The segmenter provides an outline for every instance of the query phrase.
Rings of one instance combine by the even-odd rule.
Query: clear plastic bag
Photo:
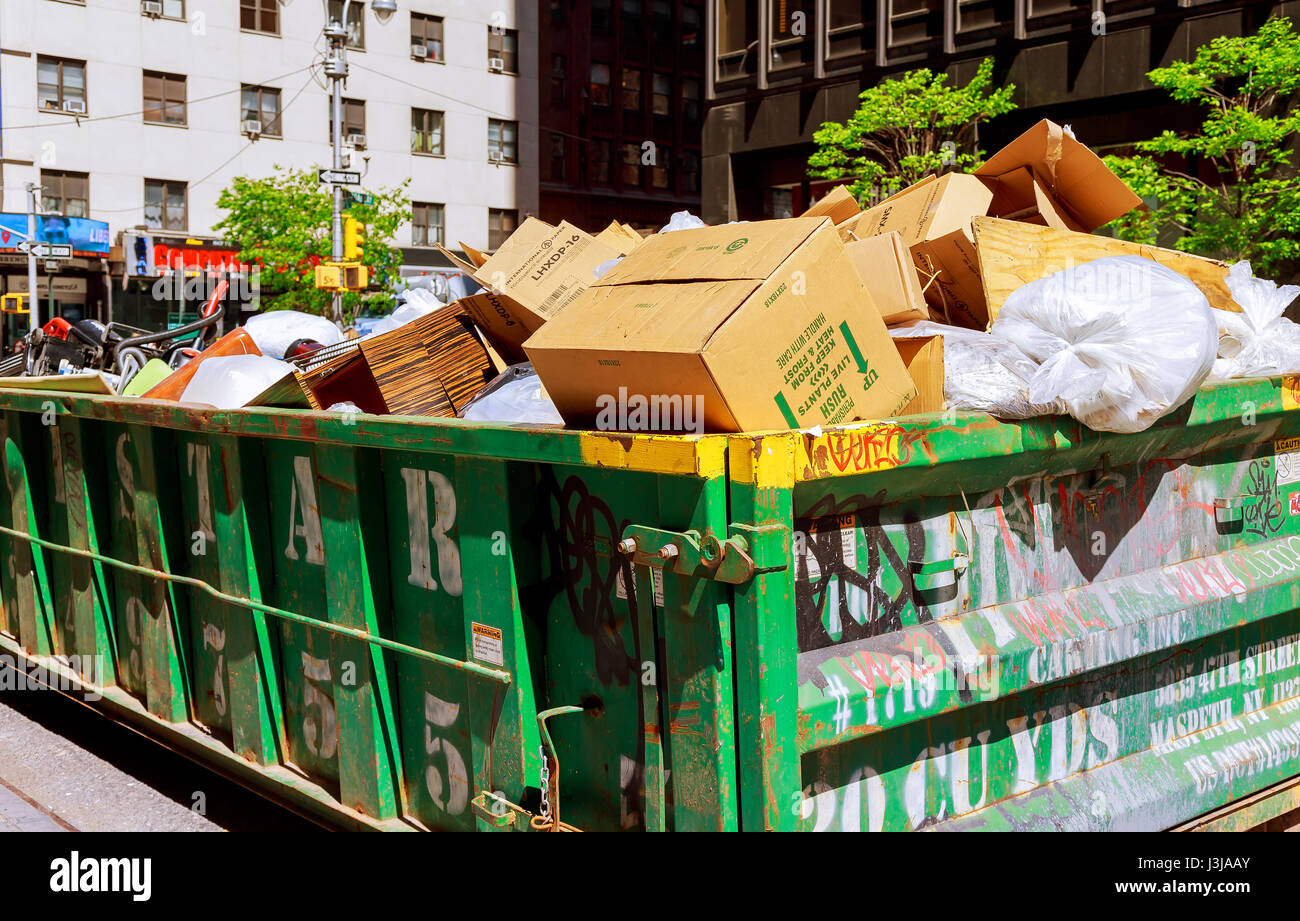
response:
[[[264,355],[236,355],[232,356],[213,356],[200,363],[179,401],[202,403],[221,409],[241,408],[294,370],[289,363]]]
[[[1240,313],[1215,309],[1214,313],[1219,326],[1218,356],[1208,380],[1219,381],[1237,378],[1273,376],[1300,372],[1300,326],[1282,315],[1300,293],[1300,286],[1290,285],[1279,286],[1271,280],[1254,277],[1248,262],[1242,261],[1231,266],[1226,282],[1233,299],[1241,309]]]
[[[672,213],[668,223],[660,229],[659,233],[671,232],[681,230],[702,228],[708,226],[704,221],[687,210]]]
[[[1141,432],[1189,399],[1210,372],[1218,347],[1218,327],[1205,296],[1189,279],[1155,262],[1134,255],[1098,259],[1048,275],[1021,287],[1007,298],[990,331],[1017,346],[1039,366],[1029,382],[1029,400],[1038,404],[1061,402],[1072,416],[1096,431]]]
[[[909,325],[890,328],[891,335],[896,338],[943,336],[945,376],[944,392],[946,408],[974,412],[985,412],[1000,418],[1016,420],[1065,412],[1060,402],[1037,404],[1029,399],[1029,381],[1038,366],[1014,345],[984,332],[927,321],[920,321]]]
[[[563,420],[547,394],[531,363],[521,363],[508,368],[488,385],[461,413],[461,419],[489,422],[563,425]]]

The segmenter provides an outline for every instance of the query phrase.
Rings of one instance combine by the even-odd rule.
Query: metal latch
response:
[[[1241,522],[1244,518],[1246,509],[1257,504],[1260,498],[1258,495],[1243,495],[1232,497],[1215,497],[1214,502],[1215,516],[1216,522],[1223,523]]]
[[[731,535],[721,541],[712,534],[702,534],[694,530],[675,532],[638,525],[630,525],[624,529],[618,548],[632,563],[671,571],[677,574],[715,580],[731,584],[742,584],[759,572],[783,569],[788,565],[788,555],[778,560],[755,559],[755,548],[766,549],[767,544],[777,544],[789,550],[781,535],[788,533],[787,529],[777,526],[747,529],[733,524]],[[761,565],[770,562],[778,565]]]

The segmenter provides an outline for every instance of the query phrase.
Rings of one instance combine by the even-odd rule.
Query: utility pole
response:
[[[39,302],[37,294],[36,256],[33,251],[33,247],[29,245],[27,256],[29,319],[30,327],[29,331],[33,331],[39,327]],[[25,186],[27,193],[27,235],[29,244],[35,244],[37,240],[36,191],[39,187],[36,183],[28,181]]]
[[[347,30],[344,24],[331,18],[324,31],[329,47],[324,69],[326,75],[331,81],[331,98],[332,128],[331,137],[333,170],[341,170],[343,166],[342,138],[343,124],[342,84],[348,74],[346,55]],[[332,258],[335,263],[341,262],[343,257],[342,207],[343,190],[341,185],[335,183],[332,187]],[[332,320],[341,325],[343,320],[342,307],[342,293],[334,292],[332,307]],[[346,22],[351,0],[343,3],[342,22]]]

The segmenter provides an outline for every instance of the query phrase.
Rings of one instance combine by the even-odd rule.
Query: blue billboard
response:
[[[75,255],[107,256],[110,250],[109,229],[107,222],[52,214],[37,215],[37,237],[40,242],[72,244]],[[27,215],[20,213],[0,213],[0,251],[16,251],[19,243],[27,238]]]

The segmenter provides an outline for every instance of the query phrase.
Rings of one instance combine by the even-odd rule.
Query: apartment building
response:
[[[600,230],[613,218],[640,227],[660,227],[677,210],[699,211],[704,44],[702,0],[539,0],[540,217],[552,223],[564,218],[588,230]]]
[[[37,180],[44,189],[41,209],[102,239],[101,221],[118,248],[85,247],[63,270],[62,281],[78,273],[86,278],[83,313],[102,318],[122,275],[151,277],[190,258],[232,269],[235,253],[211,230],[221,216],[216,198],[235,176],[268,176],[275,166],[329,166],[331,119],[327,81],[322,72],[325,16],[344,17],[343,0],[2,0],[0,17],[0,211],[12,215],[26,210],[24,183]],[[397,239],[409,267],[443,265],[433,243],[492,248],[526,215],[538,212],[537,140],[537,10],[533,3],[474,4],[456,0],[398,0],[395,14],[352,0],[347,6],[349,76],[345,86],[344,127],[352,168],[363,173],[361,189],[393,186],[409,177],[414,217]],[[0,229],[0,252],[5,280],[19,274],[13,246]]]
[[[1147,71],[1191,56],[1195,48],[1217,36],[1251,34],[1274,12],[1300,14],[1300,4],[1250,0],[708,0],[707,109],[703,134],[703,216],[709,222],[798,214],[828,186],[806,176],[815,131],[826,121],[843,121],[856,110],[858,93],[899,72],[926,66],[964,84],[985,56],[994,57],[996,79],[1015,85],[1016,109],[981,128],[981,147],[993,150],[1045,116],[1072,125],[1079,137],[1094,148],[1118,150],[1167,128],[1189,128],[1198,122],[1197,111],[1177,105],[1145,79]]]

